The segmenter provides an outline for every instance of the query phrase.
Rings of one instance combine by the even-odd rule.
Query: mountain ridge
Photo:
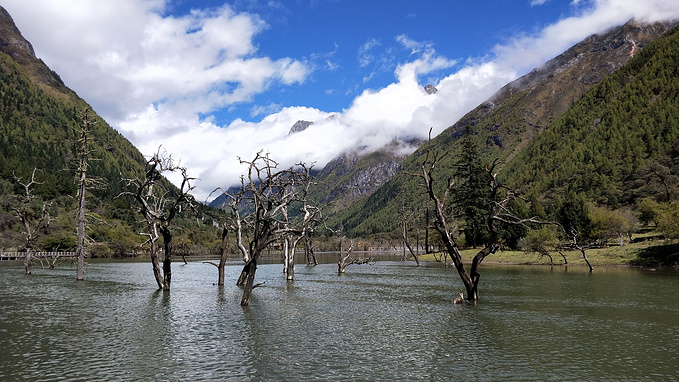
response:
[[[452,170],[454,159],[461,149],[456,143],[468,130],[472,131],[484,161],[498,158],[504,162],[509,162],[537,135],[582,97],[584,93],[629,61],[633,48],[637,50],[655,40],[676,23],[658,23],[647,25],[631,20],[624,25],[611,29],[603,34],[590,36],[524,76],[506,85],[491,98],[469,112],[454,124],[430,141],[431,148],[451,153],[441,166]],[[408,175],[418,171],[418,164],[427,150],[421,147],[403,161],[402,169],[371,195],[343,209],[331,218],[332,226],[344,226],[352,235],[366,235],[394,231],[398,222],[398,210],[392,199],[398,194],[419,195],[415,179]],[[413,197],[423,203],[422,197]]]

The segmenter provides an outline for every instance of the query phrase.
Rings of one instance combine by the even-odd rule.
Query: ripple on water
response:
[[[338,276],[333,263],[312,267],[298,266],[294,283],[283,280],[280,265],[263,265],[258,271],[258,280],[267,283],[254,290],[250,309],[239,308],[241,290],[233,285],[214,287],[215,268],[198,262],[173,267],[173,290],[169,293],[155,291],[149,264],[104,262],[89,265],[85,282],[74,282],[71,269],[48,271],[38,269],[32,277],[21,276],[21,265],[0,265],[0,380],[54,381],[125,380],[183,381],[188,380],[315,380],[334,381],[357,380],[565,380],[676,379],[679,348],[678,276],[654,278],[631,269],[597,274],[504,267],[484,267],[479,305],[450,305],[449,300],[463,290],[453,269],[417,267],[395,263],[350,267],[345,276]],[[240,268],[227,267],[227,280],[235,280]]]

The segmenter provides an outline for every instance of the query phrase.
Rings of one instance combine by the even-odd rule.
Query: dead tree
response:
[[[340,257],[338,261],[338,274],[341,275],[346,272],[346,267],[353,264],[368,264],[372,265],[374,262],[374,260],[371,253],[367,258],[361,257],[355,259],[351,257],[353,245],[350,246],[345,254],[340,253]]]
[[[283,226],[284,228],[283,236],[284,244],[284,271],[287,280],[294,280],[295,252],[300,241],[304,241],[308,246],[310,241],[310,236],[322,221],[322,208],[314,205],[309,199],[309,188],[313,183],[309,175],[311,168],[306,168],[304,164],[299,164],[300,169],[304,175],[305,180],[296,187],[298,193],[292,206],[298,206],[300,214],[296,217],[290,218],[287,213],[289,208],[283,208],[284,218]]]
[[[45,269],[45,265],[43,262],[43,257],[47,265],[47,269],[54,269],[58,263],[60,263],[66,260],[67,259],[63,258],[59,252],[52,252],[45,254],[44,257],[39,256],[35,258],[41,263],[41,268]]]
[[[342,254],[341,249],[340,252],[340,256],[338,262],[338,274],[342,274],[345,273],[346,267],[352,263],[351,254],[353,246],[354,245],[350,245],[345,254]]]
[[[175,163],[171,156],[160,149],[146,162],[146,172],[143,178],[128,179],[127,191],[122,194],[132,196],[138,204],[138,210],[144,218],[148,232],[144,233],[149,238],[147,242],[150,247],[150,253],[154,276],[159,289],[169,290],[171,285],[172,239],[171,222],[183,208],[194,208],[194,199],[190,192],[196,187],[190,184],[195,179],[188,176],[186,168]],[[171,173],[180,173],[182,178],[181,185],[176,193],[168,187],[169,183],[163,176]],[[162,271],[160,267],[158,254],[159,250],[157,242],[161,235],[163,239],[163,251],[164,257]]]
[[[309,234],[307,234],[303,240],[307,265],[311,265],[315,266],[318,265],[318,262],[314,252],[313,246],[313,242]]]
[[[573,229],[570,233],[569,237],[570,241],[561,245],[561,247],[575,249],[579,251],[582,255],[589,269],[589,273],[593,271],[593,267],[587,257],[586,252],[584,247],[578,243],[578,234],[577,230]]]
[[[520,197],[517,191],[507,189],[497,182],[495,170],[497,159],[490,167],[486,166],[487,185],[490,189],[490,194],[485,202],[488,206],[488,214],[486,218],[486,227],[489,237],[484,247],[474,256],[469,274],[463,262],[455,234],[456,228],[456,217],[447,213],[448,199],[455,183],[453,178],[447,179],[442,192],[437,192],[438,188],[436,171],[443,157],[427,149],[425,158],[420,167],[421,173],[412,175],[420,178],[427,194],[433,205],[434,215],[434,226],[440,235],[443,244],[465,287],[467,294],[467,301],[474,303],[478,301],[478,288],[480,277],[479,269],[481,264],[486,257],[496,252],[501,246],[501,239],[498,224],[525,225],[531,223],[542,223],[533,218],[521,219],[509,208],[510,202]]]
[[[205,261],[202,263],[210,264],[218,268],[218,279],[217,286],[223,286],[225,281],[225,267],[228,256],[228,236],[229,228],[225,225],[222,226],[222,231],[220,249],[220,259],[219,263],[215,263],[211,261]]]
[[[407,248],[410,254],[415,260],[417,266],[420,267],[420,262],[417,253],[413,249],[408,239],[408,235],[407,235],[410,222],[411,222],[417,211],[407,209],[406,204],[403,200],[400,207],[401,225],[401,238],[403,243],[404,249],[403,248],[404,253],[403,260],[406,260],[405,248]]]
[[[50,216],[47,209],[50,204],[43,202],[39,209],[35,204],[35,196],[32,192],[32,186],[42,184],[36,181],[35,177],[37,169],[34,169],[31,175],[30,181],[24,183],[21,178],[15,176],[16,181],[23,189],[23,194],[13,195],[14,202],[10,207],[15,213],[23,227],[24,240],[26,253],[24,262],[26,275],[32,274],[34,243],[39,231],[48,227],[50,223]]]
[[[217,189],[225,195],[228,201],[227,206],[232,214],[228,225],[235,233],[237,246],[242,255],[245,264],[236,284],[244,288],[241,306],[248,306],[252,290],[261,284],[254,284],[258,261],[265,249],[275,242],[287,238],[294,238],[288,243],[295,246],[312,228],[312,223],[320,215],[320,209],[312,206],[308,199],[308,190],[311,182],[310,167],[300,163],[293,167],[282,170],[278,169],[278,163],[260,151],[255,156],[253,160],[247,161],[239,158],[240,164],[247,166],[247,171],[242,177],[239,192],[231,193],[224,189]],[[298,206],[302,214],[296,222],[288,216],[288,212]],[[289,279],[292,273],[289,265],[287,269]],[[294,258],[292,262],[294,268]]]
[[[76,263],[76,280],[84,280],[84,275],[85,239],[85,205],[86,199],[85,199],[87,184],[87,177],[88,157],[90,153],[88,146],[89,132],[92,123],[89,119],[88,113],[90,109],[88,108],[84,111],[80,134],[80,161],[78,169],[78,182],[79,186],[78,191],[77,229],[77,245],[76,254],[77,258]]]

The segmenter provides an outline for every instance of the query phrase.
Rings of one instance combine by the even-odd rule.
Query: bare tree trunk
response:
[[[569,245],[574,248],[578,249],[581,253],[589,268],[589,271],[592,272],[593,268],[586,255],[585,249],[578,244],[577,239],[577,234],[574,233],[570,244]]]
[[[346,270],[346,267],[351,264],[351,260],[348,264],[347,262],[351,257],[352,247],[351,245],[344,256],[340,251],[340,257],[338,261],[338,274],[344,274]]]
[[[589,268],[589,271],[592,272],[593,270],[593,268],[586,255],[584,248],[583,248],[578,245],[574,246],[580,251]]]
[[[295,264],[295,250],[297,242],[295,239],[291,244],[290,242],[290,238],[287,237],[283,240],[286,242],[285,246],[286,250],[287,264],[286,262],[287,267],[286,272],[286,279],[289,281],[294,280]]]
[[[467,302],[478,302],[478,288],[480,277],[479,268],[485,257],[496,252],[499,247],[497,244],[492,244],[487,246],[475,255],[472,261],[472,264],[470,272],[470,276],[463,277],[463,274],[460,275],[467,290]]]
[[[78,219],[77,234],[78,232],[77,245],[77,261],[76,280],[84,280],[84,268],[85,246],[85,197],[87,176],[88,156],[88,139],[90,122],[88,119],[89,108],[85,110],[83,117],[83,122],[81,130],[81,157],[79,169],[78,214],[77,215]]]
[[[414,258],[418,267],[420,266],[420,264],[418,256],[413,250],[411,246],[407,240],[404,240],[404,242],[413,258]]]
[[[561,250],[557,249],[557,252],[560,254],[564,261],[564,264],[567,265],[568,263],[566,256],[565,256]]]
[[[550,264],[554,264],[553,259],[552,257],[547,250],[543,250],[539,252],[541,256],[549,258]]]
[[[289,259],[288,255],[288,251],[287,244],[288,246],[287,238],[283,238],[282,243],[282,247],[283,263],[284,261],[283,268],[283,273],[287,275],[288,267],[288,263]]]
[[[163,290],[170,290],[171,280],[171,276],[172,240],[172,235],[170,230],[166,227],[161,226],[160,228],[164,243],[164,250],[163,273]]]
[[[10,197],[19,202],[18,205],[13,205],[9,207],[15,212],[17,217],[22,223],[24,227],[24,234],[26,253],[24,261],[26,275],[31,275],[33,263],[33,243],[40,229],[49,227],[50,219],[47,209],[47,203],[42,202],[42,209],[39,220],[31,228],[31,203],[35,198],[31,191],[31,187],[36,184],[43,184],[35,181],[35,177],[37,169],[34,167],[30,181],[23,183],[21,179],[15,176],[16,182],[24,188],[24,193],[21,195],[14,195]]]
[[[158,289],[163,289],[163,279],[159,262],[158,251],[158,237],[157,228],[156,224],[152,222],[148,222],[148,226],[149,232],[148,234],[149,238],[148,242],[150,247],[150,261],[151,259],[153,273],[158,287]]]
[[[85,245],[85,176],[85,172],[81,170],[81,177],[80,181],[78,215],[78,225],[77,232],[78,230],[77,247],[77,263],[76,280],[84,280],[84,267]]]
[[[225,266],[227,258],[228,253],[227,242],[227,236],[228,230],[224,226],[222,233],[222,237],[221,254],[220,261],[218,267],[218,286],[223,286],[225,282]]]
[[[25,266],[25,274],[27,275],[31,275],[32,273],[33,259],[33,254],[31,249],[30,248],[26,248],[26,252],[24,264]]]
[[[32,275],[33,257],[33,250],[32,246],[33,238],[33,232],[31,229],[28,219],[28,215],[27,214],[23,216],[22,215],[21,219],[24,225],[26,240],[26,253],[24,262],[25,268],[25,275]]]
[[[314,266],[318,265],[318,262],[315,256],[315,254],[313,250],[313,246],[310,239],[308,237],[304,239],[305,249],[305,253],[307,261],[307,265],[314,265]]]
[[[250,268],[254,261],[254,257],[251,257],[245,264],[238,279],[236,283],[237,286],[244,286],[249,273],[250,273]],[[256,270],[252,272],[253,277]]]
[[[405,247],[407,247],[410,253],[414,258],[418,267],[420,266],[420,263],[417,255],[413,250],[408,240],[407,233],[407,218],[404,211],[402,216],[401,227],[401,233],[402,239],[404,246]],[[405,251],[404,247],[404,261],[406,258]]]
[[[254,281],[257,266],[256,263],[256,259],[254,256],[244,267],[241,276],[243,279],[244,292],[242,297],[241,304],[244,307],[249,305],[250,297],[252,290],[255,288]]]
[[[159,262],[157,251],[157,247],[155,244],[151,244],[151,258],[153,273],[159,289],[163,289],[163,279]]]

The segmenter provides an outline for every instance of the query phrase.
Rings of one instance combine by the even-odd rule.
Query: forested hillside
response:
[[[24,39],[5,10],[0,9],[0,250],[9,251],[22,249],[24,244],[23,229],[13,209],[14,196],[24,191],[20,183],[28,183],[35,168],[35,183],[31,191],[36,197],[34,209],[43,202],[48,203],[51,220],[49,227],[39,232],[36,250],[72,250],[75,245],[75,228],[77,183],[76,174],[79,164],[80,133],[86,109],[90,120],[88,176],[90,183],[87,193],[87,212],[89,244],[90,253],[95,256],[123,255],[139,251],[139,246],[145,239],[138,235],[140,218],[129,198],[118,197],[125,187],[125,180],[144,175],[145,158],[133,145],[93,112],[87,103],[64,85],[60,78],[35,56],[30,43]],[[194,223],[184,234],[189,235],[192,230],[200,231]]]
[[[567,191],[582,193],[591,201],[614,208],[633,204],[642,197],[650,196],[665,200],[676,197],[674,176],[679,173],[677,158],[679,147],[679,30],[675,28],[664,37],[642,50],[622,68],[604,80],[531,142],[504,170],[504,176],[508,183],[525,189],[539,196],[563,194]],[[667,175],[666,183],[672,183],[672,190],[666,190],[661,186],[663,174]]]
[[[545,202],[565,197],[567,191],[581,191],[592,206],[613,209],[623,205],[634,205],[639,198],[650,193],[648,179],[644,180],[641,172],[646,168],[647,179],[652,177],[648,166],[668,162],[669,150],[676,141],[677,107],[676,69],[677,55],[676,27],[664,37],[655,39],[671,28],[670,24],[641,25],[631,22],[602,36],[592,36],[540,68],[503,88],[495,97],[472,111],[458,122],[423,146],[404,161],[401,171],[371,196],[333,217],[333,224],[342,226],[354,235],[381,235],[398,230],[403,206],[422,211],[426,211],[426,200],[415,176],[427,151],[448,153],[439,165],[443,172],[456,179],[461,193],[468,175],[460,172],[460,168],[474,164],[479,170],[496,159],[500,160],[499,179]],[[417,224],[422,226],[426,217],[422,216]]]

